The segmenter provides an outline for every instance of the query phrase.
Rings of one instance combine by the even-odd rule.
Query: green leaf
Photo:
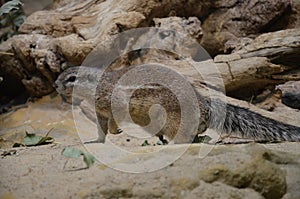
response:
[[[34,146],[38,144],[42,139],[44,137],[35,134],[31,134],[27,132],[26,131],[26,135],[23,139],[21,143],[22,145],[29,146]]]
[[[89,169],[92,165],[93,165],[95,161],[95,157],[88,153],[84,152],[83,153],[84,161],[86,164]]]
[[[26,135],[23,139],[21,143],[14,143],[13,147],[28,146],[36,146],[46,144],[52,143],[54,140],[53,138],[48,136],[50,132],[51,132],[53,128],[49,130],[45,136],[43,136],[37,135],[33,133],[28,133],[26,130]]]
[[[78,158],[84,153],[80,150],[75,148],[68,147],[65,147],[62,152],[62,155],[66,157],[73,158]]]
[[[21,1],[17,0],[14,0],[10,1],[2,5],[0,9],[0,16],[4,15],[2,14],[7,14],[11,12],[12,10],[17,9],[17,10],[20,9],[21,6],[23,6],[23,3]]]
[[[94,156],[92,156],[92,155],[88,153],[75,148],[69,147],[65,147],[62,151],[62,155],[66,157],[72,158],[76,158],[76,159],[80,157],[82,154],[84,162],[87,166],[87,168],[89,168],[94,164],[95,160]]]

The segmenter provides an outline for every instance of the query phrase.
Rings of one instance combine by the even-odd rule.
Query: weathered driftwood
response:
[[[300,29],[290,29],[276,32],[263,34],[241,49],[229,55],[219,55],[215,57],[214,61],[210,60],[199,62],[189,59],[178,59],[174,56],[151,52],[146,55],[142,62],[151,62],[155,61],[163,64],[191,78],[195,81],[201,82],[217,89],[226,90],[226,92],[230,94],[234,93],[238,97],[250,98],[265,89],[266,86],[272,86],[291,80],[300,80],[299,76],[300,70],[299,66],[300,48]],[[189,47],[189,51],[185,51],[192,55],[193,49]],[[185,44],[184,42],[177,45],[183,48]],[[133,60],[133,64],[139,64],[139,62]],[[158,43],[162,43],[164,42],[159,40]],[[152,38],[156,37],[152,34]],[[295,59],[291,59],[291,57],[295,57]]]
[[[226,88],[226,91],[230,93],[249,88],[255,92],[262,90],[265,86],[278,84],[290,80],[300,80],[299,75],[300,70],[299,66],[300,56],[300,29],[289,29],[275,32],[263,34],[239,50],[229,55],[217,55],[214,60],[219,68],[226,68],[226,70],[222,70],[222,74]]]

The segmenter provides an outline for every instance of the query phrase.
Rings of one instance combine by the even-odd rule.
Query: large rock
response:
[[[279,84],[276,88],[280,90],[282,93],[281,100],[282,98],[282,103],[292,108],[299,109],[300,109],[300,81],[289,81],[284,84],[280,85]]]
[[[6,172],[2,172],[0,194],[9,192],[16,197],[31,197],[41,195],[49,197],[55,193],[55,197],[96,198],[195,198],[209,197],[218,198],[268,198],[272,199],[281,198],[300,198],[299,186],[300,172],[298,143],[287,143],[279,145],[267,145],[253,144],[233,146],[216,146],[205,158],[200,159],[198,153],[206,145],[192,145],[181,158],[168,166],[155,172],[135,174],[114,170],[100,163],[87,170],[81,169],[84,165],[78,160],[67,160],[59,155],[65,145],[60,145],[53,148],[48,147],[17,150],[17,156],[8,156],[3,159],[0,168]],[[148,158],[161,161],[173,153],[184,145],[171,146],[166,150],[162,150],[158,156],[153,155]],[[117,159],[117,163],[134,167],[134,154]],[[149,147],[135,148],[136,153],[142,153],[159,147]],[[108,154],[112,154],[109,147],[104,146],[99,148]]]
[[[104,1],[84,1],[80,0],[72,1],[65,0],[63,1],[56,1],[52,9],[45,11],[39,11],[32,14],[18,30],[25,35],[17,36],[2,44],[0,50],[8,53],[1,53],[0,58],[5,61],[0,63],[1,75],[6,79],[15,79],[15,85],[21,85],[15,89],[20,91],[23,86],[31,96],[42,96],[52,91],[53,79],[67,66],[79,65],[97,44],[101,42],[113,40],[115,35],[126,30],[153,25],[153,19],[171,16],[197,17],[203,23],[201,34],[190,32],[199,36],[198,41],[213,55],[226,49],[224,44],[229,40],[250,35],[257,35],[263,32],[267,32],[269,27],[277,23],[283,14],[287,19],[294,18],[288,26],[280,26],[280,28],[298,27],[297,16],[300,7],[296,1],[290,2],[282,0],[271,1],[265,0],[261,2],[247,0],[242,2],[236,0],[200,1],[148,1],[132,0],[118,1],[114,0]],[[11,86],[4,81],[2,86],[7,90]],[[194,29],[201,29],[199,22],[194,23]],[[109,50],[111,46],[107,43],[106,50]],[[288,14],[288,10],[293,10],[292,14]],[[160,26],[165,29],[165,23]],[[177,30],[176,26],[171,28]]]
[[[215,55],[223,51],[224,51],[224,45],[228,40],[232,39],[236,39],[240,37],[253,36],[260,34],[262,32],[268,32],[268,31],[284,13],[288,12],[287,9],[291,4],[287,1],[283,0],[276,0],[272,1],[266,0],[247,0],[245,1],[217,1],[216,5],[218,9],[210,15],[208,17],[203,24],[203,29],[205,30],[204,37],[201,43],[209,52]],[[227,4],[229,2],[232,4]]]

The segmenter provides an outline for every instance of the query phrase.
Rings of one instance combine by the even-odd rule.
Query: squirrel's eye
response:
[[[69,77],[67,81],[70,82],[75,82],[76,78],[75,76],[70,76],[72,77]]]

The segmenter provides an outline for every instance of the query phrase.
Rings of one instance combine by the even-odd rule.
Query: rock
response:
[[[162,27],[169,30],[174,30],[182,32],[183,31],[187,33],[194,38],[198,40],[200,40],[203,33],[201,27],[201,23],[197,17],[190,17],[187,19],[182,18],[178,17],[168,17],[166,18],[154,18],[154,22],[156,27]]]
[[[108,51],[115,35],[126,30],[142,27],[152,26],[154,22],[162,28],[175,28],[178,32],[178,24],[172,27],[174,16],[182,16],[187,17],[179,20],[185,31],[190,34],[213,55],[224,50],[227,41],[245,37],[253,38],[273,25],[283,15],[296,19],[299,5],[296,1],[289,2],[282,0],[271,1],[265,0],[263,2],[251,1],[224,0],[199,2],[191,1],[184,2],[172,1],[150,1],[144,2],[140,0],[116,2],[112,0],[108,1],[75,1],[71,4],[68,0],[56,1],[52,9],[36,12],[29,16],[19,30],[23,35],[16,36],[0,46],[1,52],[12,53],[14,55],[0,54],[0,59],[6,61],[1,63],[0,67],[5,73],[4,77],[9,76],[15,78],[16,84],[21,85],[15,89],[19,91],[23,86],[31,96],[42,96],[49,93],[53,90],[52,85],[53,81],[62,70],[69,66],[80,65],[84,59],[99,42],[107,41],[105,50]],[[245,44],[242,38],[240,44],[230,44],[231,48],[237,50]],[[289,23],[289,28],[297,27],[298,22]],[[160,18],[172,15],[163,22]],[[289,9],[293,11],[291,15],[287,13]],[[193,57],[193,52],[186,51]],[[276,51],[282,53],[283,48]]]
[[[211,183],[215,181],[220,181],[226,184],[239,188],[243,188],[248,187],[262,193],[265,198],[281,198],[284,194],[286,190],[286,184],[284,176],[284,172],[278,167],[274,167],[274,165],[269,163],[258,157],[251,162],[235,170],[231,170],[226,167],[222,165],[218,165],[200,173],[201,178],[205,181]],[[260,168],[259,172],[254,168]],[[268,186],[263,186],[268,183]]]
[[[243,37],[241,38],[233,39],[226,42],[225,44],[225,48],[224,52],[229,54],[236,51],[240,50],[251,43],[254,40],[252,39],[247,37]]]
[[[281,96],[282,102],[282,103],[292,108],[299,109],[300,109],[300,81],[289,81],[284,84],[276,86],[276,89],[279,89],[282,93],[282,98]]]
[[[33,33],[37,34],[48,35],[54,37],[59,37],[67,35],[74,33],[74,29],[70,21],[72,17],[69,12],[55,12],[51,10],[49,11],[38,11],[29,16],[26,20],[22,25],[19,30],[20,33],[30,34]]]
[[[277,0],[273,1],[265,0],[262,1],[258,0],[248,0],[246,1],[229,1],[229,5],[226,5],[227,1],[222,2],[222,5],[219,0],[216,6],[220,8],[211,14],[203,23],[204,35],[203,39],[201,43],[211,54],[215,55],[225,50],[224,44],[228,41],[232,39],[236,39],[242,37],[257,35],[262,32],[267,31],[274,23],[278,18],[286,12],[288,12],[287,9],[290,5],[290,3],[284,0]]]
[[[71,4],[66,1],[57,2],[52,9],[45,11],[39,11],[32,14],[27,19],[22,25],[19,30],[24,35],[19,35],[12,38],[0,46],[1,53],[0,58],[6,62],[1,62],[0,67],[4,77],[11,76],[19,84],[23,86],[31,96],[37,97],[45,95],[53,91],[52,85],[58,74],[68,66],[76,65],[80,65],[84,59],[100,41],[105,41],[109,42],[113,41],[113,37],[120,32],[130,29],[151,24],[152,19],[156,16],[161,16],[162,11],[169,13],[173,9],[178,10],[178,13],[192,13],[204,14],[203,7],[197,3],[193,2],[183,3],[163,1],[161,2],[149,1],[145,2],[141,1],[124,1],[116,3],[112,0],[109,2],[99,2],[89,1],[83,2],[78,0]],[[196,18],[186,19],[185,24],[191,33],[198,37],[201,33],[195,30],[200,27],[200,21],[196,22]],[[194,23],[194,28],[190,28],[188,23]],[[107,45],[105,51],[109,51],[111,46]],[[198,6],[200,10],[196,9]],[[186,9],[181,8],[186,7]]]
[[[263,198],[262,196],[253,190],[248,188],[244,189],[240,189],[232,187],[220,182],[207,183],[201,180],[199,184],[196,188],[192,190],[188,197],[192,199],[205,198],[241,198],[239,199],[246,198]]]
[[[299,29],[300,25],[300,3],[298,0],[291,0],[290,3],[285,12],[281,17],[277,19],[277,22],[272,26],[274,27],[270,27],[270,31],[281,29],[288,29],[298,27]]]

